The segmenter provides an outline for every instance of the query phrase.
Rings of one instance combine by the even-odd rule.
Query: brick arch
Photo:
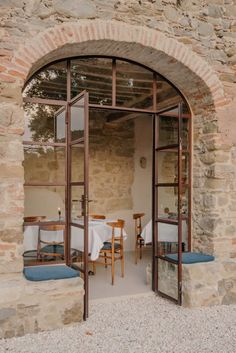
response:
[[[184,45],[176,40],[168,37],[162,33],[151,29],[122,23],[115,21],[89,20],[81,20],[75,23],[67,23],[58,25],[52,28],[47,29],[18,49],[5,69],[5,75],[9,80],[17,78],[24,81],[38,69],[48,63],[54,60],[70,56],[89,55],[108,55],[121,57],[132,60],[147,66],[161,74],[172,82],[183,94],[194,111],[200,99],[204,104],[210,105],[215,108],[224,104],[224,92],[220,80],[208,63]]]

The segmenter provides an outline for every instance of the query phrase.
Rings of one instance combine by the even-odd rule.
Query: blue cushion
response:
[[[189,252],[185,252],[183,253],[182,254],[182,263],[185,264],[190,264],[203,262],[207,262],[214,261],[214,256],[200,253]],[[169,255],[165,255],[165,257],[170,259],[173,260],[178,261],[178,254],[167,254]]]
[[[65,265],[59,265],[55,266],[38,266],[26,267],[23,272],[27,280],[32,281],[40,281],[55,280],[77,277],[81,274],[79,272]]]
[[[104,242],[101,251],[104,250],[111,250],[112,248],[112,243],[110,242]],[[114,243],[114,246],[115,250],[121,249],[119,248],[121,247],[119,243]]]
[[[63,256],[64,256],[64,246],[62,245],[47,245],[43,247],[40,250],[40,252],[44,253],[59,254]]]

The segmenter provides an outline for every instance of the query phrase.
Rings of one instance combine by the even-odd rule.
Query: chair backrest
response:
[[[40,248],[40,245],[41,243],[49,245],[59,245],[63,244],[65,240],[64,238],[65,234],[64,233],[65,229],[65,225],[57,224],[51,224],[47,225],[45,224],[39,226],[38,239],[38,248]],[[50,234],[50,232],[63,231],[63,241],[46,241],[41,239],[41,231],[45,231]]]
[[[111,222],[107,222],[107,226],[108,225],[112,227],[112,242],[116,241],[114,240],[123,241],[123,233],[125,221],[121,219],[116,220],[118,221]],[[115,230],[116,228],[120,229],[120,234],[118,235],[115,234]]]
[[[46,219],[46,216],[27,216],[29,217],[24,217],[24,222],[38,222],[43,220]]]
[[[105,219],[106,219],[106,216],[104,215],[99,215],[95,214],[90,216],[92,217],[90,218],[95,219],[102,219],[100,220]]]
[[[144,213],[135,213],[134,215],[133,213],[133,218],[135,221],[135,234],[136,236],[141,234],[142,230],[142,217],[146,214]]]

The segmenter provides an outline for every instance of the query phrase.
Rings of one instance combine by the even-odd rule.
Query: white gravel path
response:
[[[184,309],[173,304],[152,294],[143,295],[93,302],[90,308],[90,317],[86,322],[59,330],[27,335],[23,337],[0,341],[0,353],[37,353],[41,352],[46,353],[236,353],[236,306],[217,306],[209,308],[191,309]]]

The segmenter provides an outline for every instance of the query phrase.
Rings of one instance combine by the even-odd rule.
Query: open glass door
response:
[[[190,173],[189,146],[190,120],[183,117],[183,105],[180,104],[167,112],[155,116],[154,133],[154,177],[153,194],[154,204],[153,211],[154,247],[153,274],[153,289],[159,294],[181,305],[182,301],[182,251],[190,251],[191,246],[190,241],[190,188],[189,177]]]
[[[77,267],[83,276],[85,293],[84,296],[84,319],[88,318],[88,159],[89,151],[88,102],[88,93],[84,91],[69,102],[67,114],[67,196],[67,218],[66,222],[67,226],[67,264],[72,265]],[[76,252],[75,248],[79,250],[79,256]]]

